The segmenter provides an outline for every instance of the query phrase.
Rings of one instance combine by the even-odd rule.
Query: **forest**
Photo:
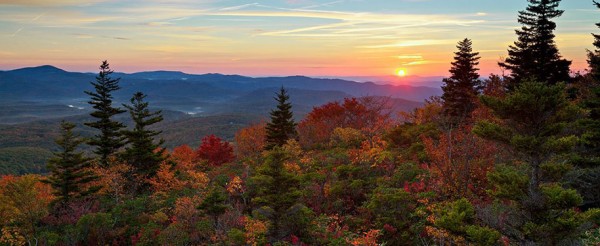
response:
[[[600,34],[593,34],[595,50],[588,50],[588,70],[584,73],[571,73],[570,62],[561,56],[554,39],[555,18],[561,17],[560,0],[528,0],[529,6],[518,14],[517,40],[508,49],[508,56],[498,64],[508,74],[483,77],[478,73],[479,55],[469,38],[458,41],[441,97],[432,97],[421,107],[409,112],[395,112],[384,97],[351,97],[316,107],[296,123],[290,99],[295,96],[283,87],[274,96],[277,106],[270,111],[270,119],[243,128],[236,133],[232,143],[212,134],[199,139],[200,145],[167,148],[153,125],[163,121],[162,111],[150,111],[151,99],[141,92],[134,93],[128,104],[114,105],[113,93],[121,88],[107,61],[102,62],[95,81],[85,93],[94,109],[84,127],[95,134],[89,138],[80,136],[76,125],[66,121],[61,122],[55,150],[47,164],[48,174],[5,175],[0,177],[0,245],[373,245],[600,245]],[[129,127],[114,118],[128,115],[133,124]],[[27,148],[13,150],[12,154],[27,154]]]

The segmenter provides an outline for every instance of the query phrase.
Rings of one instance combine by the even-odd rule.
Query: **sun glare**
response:
[[[406,71],[403,69],[398,69],[396,73],[398,75],[396,76],[402,77],[406,76]]]

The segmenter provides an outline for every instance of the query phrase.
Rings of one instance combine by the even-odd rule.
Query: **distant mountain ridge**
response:
[[[238,75],[226,75],[213,73],[198,75],[174,71],[145,71],[147,72],[129,73],[114,72],[113,78],[121,78],[120,82],[121,90],[114,93],[116,104],[126,103],[134,92],[141,91],[148,95],[148,99],[154,107],[187,113],[196,116],[203,116],[242,112],[252,114],[268,115],[268,110],[274,106],[273,94],[282,86],[289,90],[297,115],[302,116],[316,106],[332,101],[338,101],[347,97],[380,96],[395,98],[400,110],[409,110],[420,105],[423,100],[435,95],[441,95],[441,89],[421,86],[397,85],[384,85],[367,82],[363,83],[339,79],[325,78],[313,78],[304,76],[270,77],[255,78]],[[76,114],[78,110],[89,110],[88,97],[84,92],[94,89],[89,83],[95,80],[96,73],[71,72],[49,65],[22,68],[0,72],[0,102],[4,105],[18,105],[28,115],[11,115],[10,123],[19,122],[20,119],[28,119],[45,118],[53,112],[40,112],[36,115],[36,110],[27,109],[22,102],[30,102],[41,111],[44,105],[50,105],[55,109],[57,105],[64,105],[70,109],[56,110],[56,117]],[[0,123],[4,123],[1,116]]]

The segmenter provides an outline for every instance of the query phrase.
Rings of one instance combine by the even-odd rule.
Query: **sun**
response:
[[[401,77],[405,77],[406,75],[406,70],[404,69],[397,69],[396,73],[397,75],[397,76]]]

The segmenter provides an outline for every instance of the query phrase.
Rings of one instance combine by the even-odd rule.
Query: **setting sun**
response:
[[[406,72],[405,69],[398,69],[396,73],[399,77],[403,77],[406,76]]]

